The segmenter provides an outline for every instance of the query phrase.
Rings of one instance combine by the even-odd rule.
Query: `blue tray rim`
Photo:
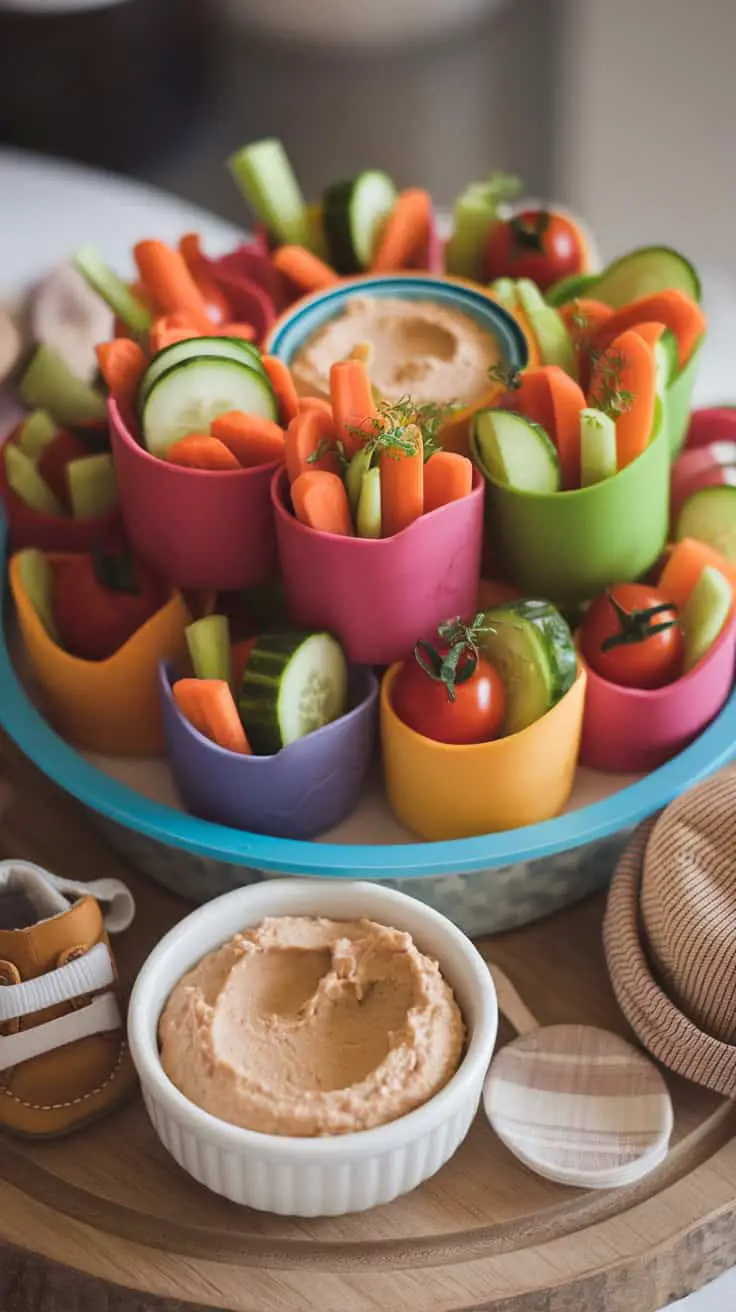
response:
[[[552,856],[607,837],[633,826],[668,804],[672,799],[730,761],[736,753],[736,690],[717,718],[694,743],[658,770],[610,797],[554,819],[516,830],[459,840],[385,845],[335,844],[284,839],[238,831],[194,817],[148,799],[94,767],[56,733],[33,706],[17,676],[6,644],[4,624],[0,638],[0,725],[24,753],[48,777],[83,804],[109,820],[164,845],[202,857],[272,873],[369,879],[405,879],[475,873]],[[0,610],[4,618],[7,603],[6,524],[0,510]]]

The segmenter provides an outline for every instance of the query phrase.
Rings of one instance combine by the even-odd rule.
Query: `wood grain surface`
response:
[[[506,1151],[480,1116],[458,1154],[436,1177],[407,1197],[368,1213],[340,1218],[293,1220],[242,1209],[204,1190],[182,1172],[161,1148],[138,1097],[113,1116],[70,1139],[41,1144],[0,1139],[0,1308],[5,1312],[176,1312],[194,1307],[243,1312],[368,1312],[398,1308],[411,1312],[584,1312],[652,1312],[736,1264],[736,1113],[733,1106],[682,1081],[667,1077],[677,1116],[672,1151],[657,1172],[627,1189],[592,1193],[555,1185],[531,1174]],[[122,978],[129,985],[153,942],[190,908],[125,865],[99,838],[84,809],[56,789],[4,738],[0,740],[0,856],[23,856],[80,879],[112,875],[126,879],[139,899],[136,923],[115,945]],[[603,902],[598,897],[537,925],[493,939],[491,950],[541,1024],[580,1020],[627,1033],[608,984],[599,941]]]

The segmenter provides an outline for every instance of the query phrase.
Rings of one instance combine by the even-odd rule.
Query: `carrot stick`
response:
[[[501,399],[500,408],[508,408],[540,425],[551,438],[553,437],[554,421],[554,414],[548,376],[545,366],[534,369],[524,370],[520,376],[518,387]]]
[[[230,316],[230,307],[226,297],[213,278],[208,274],[206,258],[203,253],[199,234],[192,232],[181,237],[178,248],[193,279],[205,300],[209,316],[219,323],[226,321]]]
[[[634,330],[627,330],[614,338],[610,345],[596,361],[589,394],[590,404],[615,416],[618,469],[622,469],[640,455],[650,440],[654,418],[656,395],[656,369],[654,352]]]
[[[319,410],[332,418],[332,408],[330,403],[325,397],[299,397],[299,412],[310,409],[314,409]]]
[[[579,488],[581,479],[580,458],[580,412],[586,405],[585,395],[579,385],[560,366],[545,366],[544,371],[547,377],[552,405],[553,421],[551,436],[556,446],[560,462],[563,490]]]
[[[362,359],[352,358],[333,363],[330,372],[330,391],[333,414],[339,437],[343,443],[348,456],[352,456],[363,444],[359,434],[352,430],[362,429],[368,437],[375,432],[377,411],[368,371]]]
[[[414,426],[408,426],[404,432],[405,437],[413,439],[415,444],[414,454],[409,454],[393,449],[382,450],[379,458],[381,493],[382,537],[389,537],[402,531],[422,515],[424,508],[424,464],[422,439],[420,430]]]
[[[215,327],[213,331],[214,335],[229,337],[236,337],[248,341],[255,341],[256,335],[256,331],[252,324],[241,322],[223,322]]]
[[[402,191],[386,221],[371,268],[371,272],[391,272],[406,268],[411,258],[422,244],[427,242],[432,220],[432,201],[428,192],[418,187]]]
[[[713,566],[727,578],[736,594],[736,564],[728,560],[712,547],[697,540],[684,538],[675,544],[670,553],[657,585],[665,598],[680,608],[686,603],[705,566]]]
[[[201,333],[209,333],[214,323],[208,314],[206,302],[195,282],[181,254],[161,241],[147,240],[134,245],[133,253],[142,280],[148,294],[154,301],[160,313],[182,312],[186,314]]]
[[[280,360],[270,355],[262,354],[261,361],[277,399],[282,423],[285,427],[299,411],[299,398],[289,368]]]
[[[596,335],[613,316],[614,312],[611,307],[591,298],[577,298],[560,308],[559,314],[568,330],[574,347],[580,385],[586,391],[589,383],[592,366],[591,356],[593,351]]]
[[[234,688],[238,689],[242,681],[243,675],[257,638],[251,637],[232,644],[231,651],[231,664]]]
[[[198,732],[225,750],[244,755],[251,755],[251,749],[236,707],[232,692],[226,681],[215,679],[183,678],[176,681],[173,686],[173,695],[180,712]]]
[[[342,479],[338,475],[321,470],[310,470],[299,475],[291,486],[292,503],[296,517],[304,524],[321,532],[353,537],[353,528],[348,498]]]
[[[469,495],[472,489],[472,464],[470,460],[458,453],[441,450],[435,452],[424,465],[423,480],[424,495],[423,510],[427,513],[439,507]]]
[[[174,464],[202,470],[234,470],[242,467],[235,455],[220,441],[208,434],[191,434],[180,439],[171,445],[166,452],[166,460]]]
[[[212,436],[220,441],[235,457],[242,467],[248,468],[285,460],[285,443],[283,430],[271,420],[237,411],[232,411],[223,414],[211,421],[210,428]]]
[[[664,324],[655,322],[648,322],[635,324],[632,330],[653,349],[660,340],[664,333],[668,331]]]
[[[340,469],[336,448],[337,432],[330,410],[326,414],[322,409],[311,408],[300,412],[287,427],[285,442],[285,453],[287,472],[292,485],[302,473],[317,470],[339,475]],[[321,449],[323,454],[316,456]]]
[[[129,411],[133,406],[137,396],[139,385],[147,367],[147,360],[140,346],[131,339],[121,337],[96,346],[96,353],[100,371],[112,397],[123,411]]]
[[[183,313],[173,313],[157,317],[149,331],[149,345],[151,353],[155,354],[176,342],[196,337],[201,335],[199,330]]]
[[[681,368],[689,359],[707,327],[707,320],[700,306],[691,298],[679,290],[669,289],[636,300],[618,310],[596,335],[596,343],[601,350],[606,347],[613,337],[641,323],[661,322],[673,332],[678,344],[678,363]]]
[[[284,245],[276,249],[272,255],[271,260],[273,267],[288,278],[299,288],[305,292],[313,292],[328,288],[339,281],[338,276],[330,266],[304,247],[297,245]]]

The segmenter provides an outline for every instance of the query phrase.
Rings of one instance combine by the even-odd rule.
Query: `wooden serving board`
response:
[[[291,1220],[242,1209],[204,1190],[181,1171],[160,1146],[138,1097],[107,1120],[67,1140],[38,1144],[0,1137],[0,1306],[7,1312],[179,1312],[191,1306],[241,1312],[373,1312],[387,1308],[415,1312],[582,1312],[651,1312],[714,1277],[736,1262],[736,1113],[734,1106],[681,1081],[670,1080],[677,1120],[672,1152],[659,1171],[628,1189],[593,1193],[556,1186],[529,1173],[508,1154],[480,1115],[458,1154],[436,1177],[408,1196],[371,1212],[337,1219]],[[64,875],[85,879],[111,874],[126,879],[139,899],[136,923],[115,945],[119,967],[127,985],[157,938],[188,910],[188,905],[132,871],[100,840],[82,808],[45,779],[6,738],[0,738],[0,855],[31,858]],[[586,1021],[625,1032],[607,980],[599,942],[603,901],[598,897],[556,917],[481,945],[507,972],[540,1022]]]

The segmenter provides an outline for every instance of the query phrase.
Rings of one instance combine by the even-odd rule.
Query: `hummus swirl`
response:
[[[488,368],[500,362],[501,354],[497,339],[466,313],[436,301],[354,295],[343,312],[319,329],[294,357],[290,366],[297,389],[302,395],[329,396],[329,372],[333,363],[347,357],[356,346],[369,341],[374,351],[371,369],[372,382],[389,402],[407,394],[422,402],[473,404],[489,392]]]
[[[466,1032],[458,1005],[436,962],[419,953],[409,934],[366,920],[343,923],[321,918],[280,917],[267,919],[208,955],[175,986],[159,1022],[161,1061],[166,1074],[187,1098],[219,1119],[238,1126],[275,1135],[302,1136],[338,1135],[363,1130],[394,1120],[426,1102],[446,1084],[460,1064]]]

